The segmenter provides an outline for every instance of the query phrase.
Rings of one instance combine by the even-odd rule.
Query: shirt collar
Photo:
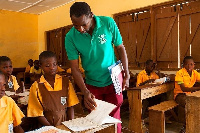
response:
[[[1,108],[3,108],[7,106],[5,99],[5,96],[3,96],[0,100],[1,104],[0,105]]]
[[[40,79],[40,82],[38,83],[46,83],[47,82],[45,78],[44,79],[44,75],[42,75]],[[61,78],[61,76],[57,74],[56,73],[55,79],[57,79]]]

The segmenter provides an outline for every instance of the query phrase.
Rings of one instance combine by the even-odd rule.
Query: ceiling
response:
[[[60,6],[64,5],[72,1],[75,1],[73,0],[0,0],[0,10],[3,9],[1,10],[6,10],[20,12],[33,14],[37,14],[37,15],[53,9]]]

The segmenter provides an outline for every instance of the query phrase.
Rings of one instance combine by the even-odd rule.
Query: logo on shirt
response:
[[[66,101],[67,97],[61,97],[61,104],[64,105],[66,104]]]
[[[106,43],[107,40],[105,39],[106,35],[104,34],[100,35],[98,37],[100,43],[102,44]]]
[[[8,87],[11,88],[13,88],[13,84],[10,80],[8,83]]]

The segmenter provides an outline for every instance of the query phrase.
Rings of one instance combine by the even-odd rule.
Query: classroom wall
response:
[[[13,67],[17,68],[21,67],[25,67],[29,58],[36,59],[38,54],[38,15],[36,15],[21,13],[9,11],[0,10],[0,56],[6,55],[6,56],[10,57],[13,63]]]
[[[46,50],[46,36],[45,31],[46,31],[69,25],[71,24],[71,22],[69,14],[69,9],[71,5],[75,2],[79,1],[81,0],[73,0],[75,1],[69,3],[65,5],[55,9],[39,15],[38,20],[38,38],[39,48],[39,52],[41,52],[44,50]],[[113,15],[113,14],[129,10],[134,9],[135,9],[151,5],[165,2],[171,0],[139,0],[141,1],[135,0],[89,0],[82,0],[89,4],[91,8],[93,13],[96,15],[110,16],[111,18]]]

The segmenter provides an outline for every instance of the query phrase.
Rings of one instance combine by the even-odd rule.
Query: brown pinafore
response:
[[[14,91],[14,86],[12,76],[9,76],[9,79],[7,80],[10,80],[11,84],[10,82],[11,86],[7,85],[10,83],[7,81],[7,82],[5,87],[6,91],[10,91],[14,92],[15,90]]]
[[[66,77],[62,77],[62,90],[58,91],[48,91],[45,86],[44,83],[38,83],[38,87],[42,98],[42,103],[40,98],[39,97],[37,93],[38,100],[39,98],[40,103],[42,106],[44,111],[44,115],[45,117],[51,125],[56,126],[62,124],[60,123],[67,120],[66,109],[67,111],[67,103],[68,89],[69,79]],[[63,100],[63,104],[61,103]]]

